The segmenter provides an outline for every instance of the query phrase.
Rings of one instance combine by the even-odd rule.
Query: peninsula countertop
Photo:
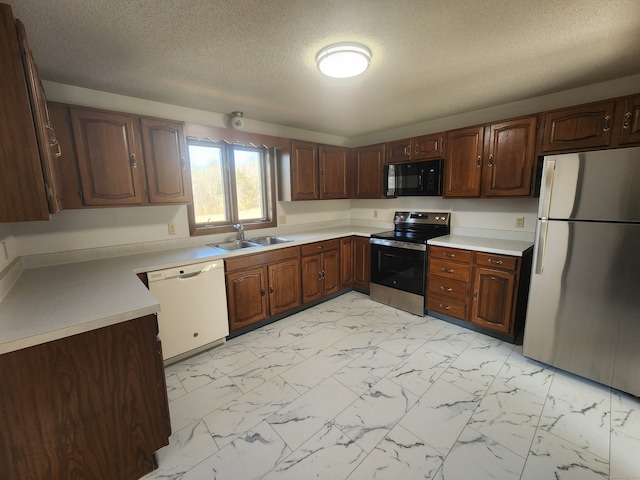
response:
[[[6,353],[111,325],[158,312],[161,306],[135,274],[254,253],[260,250],[271,250],[353,235],[367,236],[380,230],[379,228],[352,226],[342,226],[286,235],[292,242],[256,248],[228,252],[212,248],[206,245],[58,265],[25,269],[16,282],[0,303],[0,354]]]

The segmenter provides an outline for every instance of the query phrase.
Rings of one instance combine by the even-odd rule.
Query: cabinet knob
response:
[[[477,300],[478,296],[478,290],[476,290],[478,289],[474,290],[473,297],[474,300]]]
[[[604,123],[603,130],[604,132],[608,132],[610,130],[611,126],[611,117],[610,115],[606,115],[604,119]]]
[[[270,295],[273,295],[274,291],[274,287],[273,286],[269,286],[269,291]]]
[[[626,112],[624,116],[623,125],[623,129],[629,129],[631,125],[631,121],[632,113],[630,112]]]
[[[445,305],[441,303],[438,305],[442,308],[446,310],[450,310],[452,308],[448,305]]]
[[[131,154],[130,159],[130,166],[133,168],[137,168],[137,164],[135,154]]]
[[[493,166],[493,155],[489,155],[488,160],[488,166],[491,167]]]
[[[440,289],[444,291],[451,292],[453,289],[450,287],[440,286]]]
[[[478,155],[476,164],[477,168],[480,168],[482,164],[482,158],[483,157],[479,156]]]

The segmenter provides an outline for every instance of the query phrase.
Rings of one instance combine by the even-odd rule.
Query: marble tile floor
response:
[[[522,348],[427,316],[422,318],[372,301],[366,295],[351,292],[232,340],[223,345],[166,368],[173,433],[169,445],[157,453],[159,468],[144,478],[193,480],[420,479],[459,480],[640,479],[640,404],[639,399],[522,357]]]

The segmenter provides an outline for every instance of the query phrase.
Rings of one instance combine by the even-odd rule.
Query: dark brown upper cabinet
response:
[[[461,129],[448,132],[444,180],[444,197],[479,197],[528,196],[532,194],[536,160],[537,116],[532,116],[479,126]]]
[[[57,161],[60,152],[55,133],[50,123],[45,97],[23,24],[14,18],[11,6],[0,3],[0,84],[3,88],[0,108],[0,222],[16,222],[40,220],[49,220],[49,214],[58,212],[62,207],[59,189],[60,182]]]
[[[436,159],[444,157],[444,131],[438,133],[430,134],[386,143],[386,164],[402,163],[428,159]]]

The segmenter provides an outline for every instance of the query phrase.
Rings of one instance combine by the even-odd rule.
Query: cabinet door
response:
[[[322,297],[322,258],[321,254],[316,254],[314,255],[306,256],[302,258],[301,266],[302,270],[302,302],[307,303],[318,299]]]
[[[369,292],[370,286],[370,275],[371,259],[369,238],[356,236],[354,239],[354,285],[358,287],[361,291]]]
[[[84,202],[87,205],[138,205],[143,203],[142,175],[140,171],[143,167],[135,133],[135,118],[130,115],[79,109],[72,108],[71,115],[75,144]]]
[[[640,143],[640,94],[624,100],[624,106],[622,116],[622,123],[619,144],[623,145]]]
[[[140,125],[142,132],[146,175],[149,203],[156,204],[188,203],[190,199],[189,171],[185,154],[183,123],[164,120],[147,118],[140,118]]]
[[[293,309],[301,304],[300,295],[300,271],[298,259],[292,259],[290,260],[268,265],[269,293],[269,306],[270,315],[275,315]]]
[[[266,295],[267,281],[267,273],[265,265],[251,269],[227,274],[226,280],[227,286],[227,296],[230,330],[234,331],[262,320],[268,316],[268,300]]]
[[[344,289],[353,285],[354,275],[354,244],[355,242],[354,237],[346,237],[341,239],[340,244],[341,270],[341,284]]]
[[[337,249],[321,253],[322,271],[322,295],[325,296],[338,292],[340,289],[340,253]]]
[[[389,164],[408,162],[412,159],[411,153],[412,139],[404,139],[386,143],[386,163]]]
[[[356,152],[355,166],[356,170],[355,186],[355,190],[354,194],[355,198],[383,198],[383,170],[385,155],[385,148],[384,144],[377,144],[375,145],[358,148]]]
[[[612,121],[614,111],[615,101],[606,101],[550,112],[545,115],[542,153],[552,153],[566,151],[575,151],[608,146],[610,142]]]
[[[480,197],[483,145],[484,126],[461,129],[449,132],[445,162],[444,185],[443,197]]]
[[[57,161],[61,154],[60,146],[50,120],[45,95],[31,50],[28,44],[24,25],[17,19],[16,24],[19,38],[22,44],[23,61],[36,133],[40,154],[41,165],[45,183],[46,195],[50,213],[56,213],[62,209],[61,182]]]
[[[314,143],[298,141],[292,141],[291,162],[291,175],[292,191],[291,195],[293,200],[308,200],[319,199],[318,180],[319,167],[317,151],[317,145]]]
[[[39,149],[25,76],[20,46],[16,32],[16,26],[11,7],[6,4],[0,4],[0,56],[2,63],[0,70],[0,84],[2,88],[2,95],[0,103],[0,222],[16,222],[36,220],[49,220],[49,208],[43,176]]]
[[[515,282],[515,273],[480,267],[476,267],[475,272],[473,295],[473,303],[471,317],[471,322],[478,325],[503,333],[510,333],[513,309]]]
[[[70,118],[69,106],[52,102],[48,102],[48,108],[50,117],[52,124],[56,132],[56,136],[61,148],[61,156],[57,159],[61,180],[61,193],[64,209],[76,209],[85,208],[81,195],[81,186]]]
[[[412,160],[436,159],[443,158],[444,154],[443,141],[444,137],[444,133],[437,133],[433,134],[429,134],[414,138],[411,142],[412,154]]]
[[[347,178],[348,160],[348,149],[344,147],[321,145],[319,151],[320,199],[344,199],[348,198]]]
[[[488,156],[482,172],[483,181],[482,196],[527,196],[531,193],[534,168],[536,157],[536,141],[537,117],[533,116],[525,118],[493,124],[489,127]]]

